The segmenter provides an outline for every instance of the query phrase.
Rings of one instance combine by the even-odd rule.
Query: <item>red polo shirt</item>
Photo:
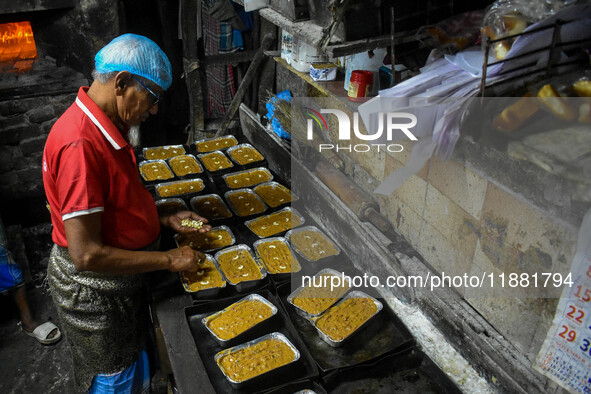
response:
[[[102,240],[107,245],[130,250],[143,248],[156,240],[160,230],[160,224],[153,198],[141,182],[133,150],[109,118],[87,95],[88,86],[79,89],[76,100],[54,125],[47,139],[43,156],[43,178],[46,196],[50,206],[53,229],[52,237],[54,242],[60,246],[67,247],[64,225],[64,221],[80,215],[102,212]]]

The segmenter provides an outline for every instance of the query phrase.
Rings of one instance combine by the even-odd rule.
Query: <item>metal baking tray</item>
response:
[[[264,267],[260,261],[255,257],[250,247],[244,244],[240,244],[226,248],[216,253],[214,257],[218,263],[222,272],[226,276],[226,280],[239,292],[246,292],[254,289],[260,285],[266,277],[267,273]],[[223,270],[219,263],[219,259],[223,254],[232,252],[237,250],[246,250],[251,256],[256,265],[259,269],[262,275],[261,278],[235,283],[229,278]]]
[[[234,172],[228,174],[222,175],[222,177],[225,183],[230,189],[234,189],[254,186],[259,184],[262,183],[270,181],[274,178],[272,174],[267,168],[263,167],[255,167],[257,168],[252,168],[247,170]],[[237,187],[233,187],[226,178],[236,175],[239,175],[251,172],[258,171],[262,171],[268,174],[269,178],[270,179],[266,179],[263,181],[259,182],[255,182],[251,184]]]
[[[227,283],[226,279],[223,273],[219,268],[213,256],[206,254],[206,260],[211,262],[220,274],[223,282],[222,286],[219,287],[203,289],[195,291],[191,290],[185,278],[182,273],[179,273],[180,278],[184,289],[187,293],[191,294],[193,298],[198,299],[207,299],[216,297],[226,287]]]
[[[222,150],[227,149],[238,144],[238,142],[236,138],[232,135],[226,135],[224,136],[209,138],[200,140],[195,143],[195,148],[197,152],[202,153],[208,153],[217,150]],[[199,144],[204,142],[215,141],[213,140],[218,140],[221,139],[229,139],[233,140],[234,144],[228,147],[210,150],[200,150],[199,148]]]
[[[304,217],[295,209],[290,207],[286,207],[273,213],[253,219],[244,222],[245,226],[254,234],[259,238],[263,238],[272,236],[276,236],[284,232],[290,230],[282,230],[275,233],[264,236],[259,235],[254,232],[251,228],[252,223],[269,217],[275,215],[285,212],[290,212],[298,217],[300,221],[300,225],[291,227],[290,229],[303,225],[305,221]]]
[[[147,183],[155,183],[170,180],[175,178],[175,174],[172,170],[164,160],[157,159],[155,160],[144,160],[138,164],[138,169],[143,180]],[[144,173],[142,171],[142,167],[157,163],[158,163],[166,168],[166,169],[171,174],[167,178],[147,179]]]
[[[240,388],[241,384],[249,382],[254,379],[258,379],[267,375],[272,372],[276,372],[284,369],[299,360],[300,356],[299,350],[290,342],[286,336],[279,332],[273,332],[252,341],[221,351],[214,356],[214,360],[226,378],[234,388]],[[276,339],[284,342],[290,347],[294,354],[294,359],[290,362],[284,365],[278,367],[272,370],[267,371],[264,373],[242,381],[237,381],[228,376],[226,371],[221,366],[219,360],[226,355],[231,354],[242,349],[244,349],[269,339]]]
[[[178,177],[182,179],[194,177],[196,175],[202,174],[204,171],[203,166],[199,162],[194,155],[190,154],[183,154],[185,155],[176,156],[167,160],[169,166],[173,173]],[[184,175],[177,174],[174,170],[173,166],[171,163],[173,160],[182,158],[183,157],[187,157],[193,160],[197,165],[199,169],[199,172],[194,172],[188,173]]]
[[[293,299],[295,298],[304,290],[305,286],[300,286],[290,294],[287,298],[287,302],[292,305],[299,314],[304,317],[311,320],[312,319],[319,316],[327,310],[336,303],[350,290],[350,285],[342,296],[336,298],[332,304],[328,305],[325,310],[315,314],[310,313],[302,309],[298,306],[293,303]],[[316,274],[312,277],[312,283],[314,283],[314,279],[320,276],[325,274],[329,274],[341,277],[343,273],[330,268],[326,268],[321,270]]]
[[[274,181],[271,181],[260,184],[253,188],[253,191],[268,205],[273,208],[279,207],[279,206],[297,201],[299,199],[297,195],[293,193],[290,189],[279,183]],[[291,195],[291,200],[283,202],[277,205],[272,205],[261,196],[257,190],[257,189],[261,188],[267,186],[274,188],[278,188],[283,190]]]
[[[233,215],[232,213],[224,201],[219,195],[215,194],[209,194],[205,195],[197,196],[191,198],[190,203],[193,210],[199,215],[207,219],[211,222],[212,221],[223,220],[231,218]],[[228,215],[217,218],[213,218],[209,217],[202,212],[197,209],[197,202],[208,198],[212,198],[216,199],[226,212],[224,212]]]
[[[234,168],[234,164],[222,151],[218,150],[210,152],[209,152],[197,155],[197,156],[203,165],[203,168],[209,172],[211,174],[218,174],[233,170]],[[203,159],[205,156],[214,155],[212,154],[220,155],[224,157],[230,163],[230,167],[221,168],[214,170],[208,168]]]
[[[277,314],[278,308],[265,298],[257,294],[250,294],[220,311],[214,313],[202,319],[203,324],[213,337],[222,347],[226,347],[233,342],[238,342],[254,332],[254,330],[258,330],[266,322],[273,318]],[[268,306],[272,310],[272,315],[263,320],[258,322],[244,331],[229,339],[222,339],[209,327],[209,322],[225,312],[227,312],[235,307],[239,304],[246,301],[258,301]]]
[[[166,215],[172,214],[180,211],[184,211],[189,210],[184,200],[176,197],[171,198],[165,198],[155,201],[155,204],[159,213]],[[173,206],[167,206],[167,204],[171,204]]]
[[[253,249],[257,257],[265,267],[267,271],[270,276],[279,280],[282,279],[288,279],[292,273],[296,273],[301,270],[301,266],[295,254],[289,245],[288,241],[283,237],[273,237],[267,238],[256,240],[253,245]],[[288,249],[291,254],[292,258],[292,269],[295,268],[293,271],[285,273],[272,273],[268,270],[264,260],[263,259],[258,250],[258,246],[267,243],[274,241],[278,241],[284,244]]]
[[[285,236],[289,241],[295,251],[301,256],[305,259],[309,261],[317,261],[332,257],[339,255],[341,251],[334,241],[318,228],[314,226],[302,226],[304,227],[299,227],[295,229],[288,231]],[[337,252],[336,254],[331,255],[317,259],[312,259],[308,258],[304,252],[298,248],[298,247],[291,239],[292,236],[303,231],[313,231],[321,235],[328,241],[333,245]]]
[[[238,189],[229,191],[224,194],[224,196],[228,204],[236,216],[242,217],[246,217],[254,215],[258,215],[263,213],[267,211],[268,207],[260,197],[250,189],[246,188]],[[254,199],[258,201],[263,207],[263,211],[253,212],[247,215],[240,215],[239,211],[230,198],[233,194],[244,193],[250,195]]]
[[[236,165],[246,167],[244,166],[248,166],[265,161],[265,158],[262,153],[253,146],[252,145],[247,143],[242,143],[244,144],[239,144],[235,146],[228,148],[226,152],[228,156]],[[242,148],[249,148],[259,153],[259,154],[262,158],[259,160],[254,160],[250,162],[244,164],[240,163],[233,157],[231,153],[235,150]]]
[[[357,291],[352,291],[340,300],[340,301],[329,308],[321,315],[312,319],[313,324],[318,332],[320,337],[332,347],[339,347],[347,340],[353,336],[357,333],[382,310],[383,306],[381,302],[365,293],[355,290]],[[347,336],[341,340],[333,340],[317,326],[317,322],[325,315],[331,311],[332,309],[337,307],[348,299],[352,298],[368,298],[373,301],[377,308],[376,312],[371,316],[354,331]]]
[[[224,248],[229,247],[235,244],[236,240],[235,236],[229,227],[224,225],[220,225],[222,226],[213,227],[209,232],[221,230],[222,231],[226,231],[230,236],[231,240],[231,244],[215,248],[210,249],[198,250],[204,252],[210,252],[218,250]],[[179,238],[189,235],[180,234],[178,233],[174,235],[174,239],[178,247],[183,246],[179,242]],[[196,234],[204,234],[202,233],[193,233]],[[217,264],[217,257],[216,262]]]
[[[158,197],[175,197],[184,196],[201,192],[205,187],[204,181],[200,178],[194,178],[182,180],[163,183],[159,183],[155,185],[155,192]],[[201,188],[197,190],[192,190],[186,193],[177,194],[170,196],[164,196],[160,194],[160,187],[170,186],[171,185],[184,183],[188,183],[191,182],[201,182]]]
[[[186,153],[185,147],[182,145],[167,145],[165,146],[146,147],[142,149],[142,154],[145,160],[154,160],[154,158],[147,157],[147,153],[149,150],[156,149],[162,149],[166,150],[171,149],[175,149],[182,150],[182,152],[178,152],[178,154],[174,154],[171,156],[163,158],[158,158],[164,160],[177,155],[182,155]]]

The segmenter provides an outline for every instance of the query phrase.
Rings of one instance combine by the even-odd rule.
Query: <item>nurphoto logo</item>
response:
[[[401,132],[410,140],[417,141],[416,137],[410,130],[417,125],[417,118],[414,114],[403,112],[390,112],[386,113],[380,112],[378,115],[378,130],[370,134],[365,134],[360,131],[359,124],[359,112],[353,112],[353,123],[346,113],[340,110],[332,109],[320,109],[320,113],[310,108],[306,108],[306,114],[310,117],[307,121],[307,140],[313,140],[313,134],[314,124],[315,122],[324,133],[328,133],[328,127],[326,119],[321,114],[332,114],[337,118],[338,126],[338,141],[350,141],[353,132],[356,138],[363,141],[376,141],[383,138],[384,132],[387,141],[392,141],[397,133]],[[374,143],[370,144],[338,145],[332,144],[319,144],[318,148],[320,152],[326,150],[365,152],[375,149],[379,152],[382,148],[394,153],[403,151],[403,146],[399,144],[393,144]]]

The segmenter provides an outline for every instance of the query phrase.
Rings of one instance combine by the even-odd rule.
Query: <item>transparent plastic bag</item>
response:
[[[483,21],[481,31],[483,37],[482,41],[483,51],[486,44],[486,37],[495,40],[515,35],[523,32],[529,25],[542,20],[554,14],[563,7],[577,3],[577,0],[497,0],[487,9]],[[499,60],[504,59],[514,41],[512,38],[493,44],[495,56]]]

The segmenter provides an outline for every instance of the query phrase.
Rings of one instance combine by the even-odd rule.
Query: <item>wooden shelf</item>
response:
[[[264,8],[258,11],[261,16],[282,29],[302,40],[314,47],[319,48],[325,34],[325,28],[310,20],[307,21],[293,22],[270,8]],[[339,41],[331,42],[325,49],[326,54],[334,58],[349,55],[374,49],[387,47],[391,45],[391,35],[381,36],[358,40],[345,42]],[[398,45],[415,41],[415,31],[395,33],[395,44]]]

